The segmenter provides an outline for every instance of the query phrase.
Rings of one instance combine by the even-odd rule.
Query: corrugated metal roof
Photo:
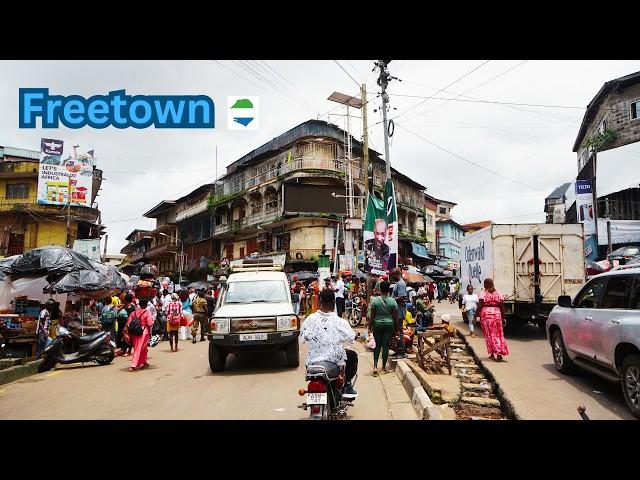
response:
[[[607,82],[606,82],[588,105],[578,134],[573,147],[573,152],[577,152],[589,126],[599,110],[600,106],[606,97],[613,91],[619,88],[625,88],[640,83],[640,72],[636,72]]]
[[[40,160],[40,151],[36,150],[22,149],[17,148],[8,146],[0,147],[0,157],[8,156],[21,157],[34,160]]]
[[[554,199],[562,199],[564,196],[568,188],[571,184],[571,182],[567,182],[556,188],[550,195],[545,198],[545,200]]]

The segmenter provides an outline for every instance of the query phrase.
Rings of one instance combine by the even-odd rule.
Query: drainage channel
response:
[[[508,419],[500,401],[496,395],[497,388],[483,373],[481,367],[477,364],[467,346],[462,340],[454,337],[451,341],[451,361],[453,368],[453,374],[460,379],[461,391],[460,400],[452,406],[458,419],[465,420],[493,420]]]

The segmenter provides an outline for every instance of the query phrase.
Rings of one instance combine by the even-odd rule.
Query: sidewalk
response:
[[[436,303],[436,321],[445,313],[452,315],[452,323],[459,331],[484,367],[490,372],[502,393],[507,407],[511,407],[511,412],[517,419],[553,419],[580,420],[577,405],[585,405],[589,416],[593,419],[635,419],[626,408],[619,385],[613,384],[585,372],[574,376],[561,375],[554,367],[549,344],[544,333],[532,325],[509,331],[505,334],[510,354],[501,362],[491,361],[487,353],[486,346],[480,327],[476,328],[476,337],[470,338],[468,325],[464,322],[457,304]]]

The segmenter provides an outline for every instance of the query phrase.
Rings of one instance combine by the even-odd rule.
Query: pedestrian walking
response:
[[[392,297],[397,301],[397,317],[398,325],[397,329],[399,334],[402,335],[402,323],[406,315],[406,305],[408,300],[408,296],[406,283],[402,277],[402,271],[399,267],[393,271],[393,275],[396,282],[392,291]],[[404,346],[404,342],[397,342],[397,349],[392,357],[394,359],[406,358],[406,355]]]
[[[45,303],[45,306],[40,313],[37,328],[37,348],[36,357],[40,357],[47,344],[49,337],[49,331],[51,323],[51,317],[55,302],[50,300]]]
[[[131,372],[150,366],[147,362],[148,348],[148,344],[151,337],[151,330],[153,326],[153,318],[147,307],[149,303],[147,299],[140,299],[139,304],[140,308],[134,311],[130,316],[125,326],[129,340],[133,346],[133,352],[132,359],[129,371]],[[139,321],[141,328],[141,332],[138,336],[133,328],[135,321]]]
[[[125,327],[130,315],[137,309],[133,301],[133,296],[130,294],[125,294],[123,298],[123,304],[118,312],[118,317],[117,321],[118,325],[117,338],[117,345],[120,349],[120,354],[123,356],[131,356],[132,345],[127,340],[124,334]]]
[[[182,340],[186,340],[193,339],[189,328],[193,321],[192,302],[190,298],[187,290],[183,289],[179,293],[182,304],[182,314],[184,318],[184,322],[186,325],[181,325],[181,333],[180,335]]]
[[[113,304],[111,296],[103,298],[104,306],[100,315],[100,320],[101,326],[103,331],[109,331],[111,334],[111,339],[115,341],[116,337],[116,332],[117,314],[116,309]]]
[[[198,328],[201,327],[201,336],[200,341],[205,341],[205,336],[206,325],[208,318],[208,305],[204,295],[204,290],[198,290],[196,299],[192,302],[192,307],[194,318],[191,328],[192,339],[192,343],[196,343],[197,341]]]
[[[378,362],[381,350],[382,352],[382,366],[383,373],[387,373],[386,367],[388,359],[391,339],[397,329],[397,320],[398,313],[397,304],[395,300],[389,297],[391,289],[388,281],[383,281],[380,285],[380,289],[381,295],[372,297],[369,305],[367,326],[369,334],[373,334],[375,341],[375,347],[373,352],[374,366],[372,374],[378,376]]]
[[[336,281],[334,290],[335,292],[335,296],[336,308],[338,317],[342,318],[345,310],[345,285],[342,278],[342,274],[338,274],[337,281]]]
[[[463,314],[465,317],[469,326],[469,334],[471,337],[475,337],[474,328],[474,319],[478,304],[479,298],[477,294],[473,293],[474,289],[472,285],[467,285],[467,294],[464,295],[462,299],[463,310]]]
[[[501,361],[505,355],[509,355],[506,341],[504,337],[503,328],[505,322],[504,305],[503,307],[504,297],[495,288],[492,278],[486,278],[484,281],[484,291],[480,294],[477,308],[474,318],[480,317],[481,321],[481,326],[487,348],[488,353],[491,359]]]
[[[182,304],[179,299],[179,295],[176,293],[171,294],[171,301],[168,303],[166,311],[167,323],[167,330],[170,344],[171,352],[176,352],[178,349],[179,332],[182,316]]]

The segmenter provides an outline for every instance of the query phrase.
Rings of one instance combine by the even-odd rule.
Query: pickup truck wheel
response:
[[[297,339],[287,344],[285,348],[286,358],[286,363],[287,367],[299,367],[299,344]]]
[[[569,374],[574,373],[577,369],[577,367],[569,357],[565,348],[561,331],[557,330],[552,333],[552,339],[551,343],[552,347],[552,353],[555,366],[558,371],[565,374]]]
[[[212,342],[209,342],[209,359],[210,367],[213,372],[217,372],[224,371],[226,364],[226,358],[227,354],[223,349],[216,345]]]
[[[628,407],[635,416],[640,418],[640,355],[628,355],[622,363],[621,372],[621,383],[624,397]]]

